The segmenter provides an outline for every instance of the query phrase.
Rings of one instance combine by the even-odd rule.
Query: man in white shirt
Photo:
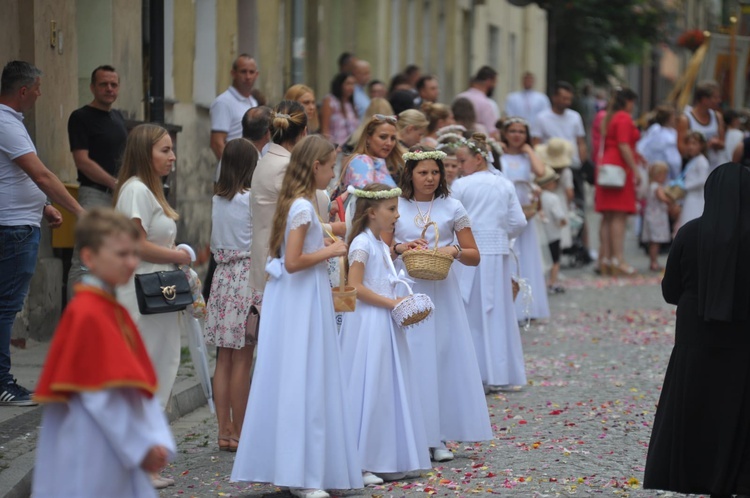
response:
[[[11,373],[10,340],[16,313],[21,311],[35,267],[40,238],[40,228],[42,217],[46,219],[51,228],[58,228],[62,222],[62,214],[47,202],[47,196],[77,216],[83,213],[83,209],[70,195],[60,180],[45,166],[37,155],[35,147],[23,123],[23,113],[32,109],[41,92],[41,71],[31,64],[21,61],[11,61],[3,69],[0,86],[0,406],[32,406],[36,404],[30,397],[31,392],[18,384]]]
[[[457,95],[456,99],[461,98],[465,98],[471,101],[474,107],[476,115],[476,122],[484,126],[488,133],[492,135],[496,135],[496,124],[499,118],[497,106],[491,99],[493,93],[496,85],[497,76],[497,72],[489,66],[482,66],[472,80],[471,85],[469,89]]]
[[[535,76],[530,72],[525,72],[522,79],[523,90],[509,93],[506,98],[505,107],[505,116],[510,117],[516,116],[524,118],[533,130],[537,115],[543,111],[551,108],[550,101],[546,94],[534,90]]]
[[[371,68],[370,63],[364,60],[357,60],[354,64],[354,68],[353,75],[356,81],[353,95],[355,110],[359,118],[362,119],[370,103],[370,98],[367,91],[367,85],[371,79]]]
[[[242,136],[242,118],[250,108],[257,107],[258,103],[252,96],[252,89],[259,74],[258,65],[254,58],[247,54],[240,54],[234,62],[231,72],[233,82],[231,86],[214,100],[210,107],[211,131],[210,146],[217,159],[221,158],[225,145],[228,141]]]

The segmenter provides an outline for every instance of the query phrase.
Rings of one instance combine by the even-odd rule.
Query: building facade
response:
[[[42,95],[26,122],[42,159],[64,182],[75,183],[76,174],[67,139],[67,118],[73,110],[91,101],[87,82],[94,66],[111,63],[120,74],[121,88],[116,106],[132,121],[159,119],[154,106],[163,104],[163,121],[181,127],[177,140],[177,169],[173,183],[175,204],[180,215],[178,239],[201,249],[209,244],[212,182],[216,161],[209,146],[210,124],[208,109],[213,99],[231,84],[230,65],[240,52],[254,55],[261,71],[255,86],[273,103],[278,102],[291,84],[304,83],[313,88],[320,102],[337,70],[336,60],[341,52],[349,51],[372,63],[372,77],[386,82],[408,64],[417,64],[424,74],[435,74],[441,83],[441,100],[447,102],[468,87],[471,74],[487,63],[500,73],[494,97],[501,106],[507,93],[519,89],[523,71],[535,72],[539,86],[546,80],[547,13],[534,4],[521,8],[503,0],[3,0],[4,15],[0,19],[0,62],[23,58],[43,69]],[[61,258],[54,256],[47,232],[26,308],[16,324],[14,336],[41,339],[50,337],[61,308],[63,272]]]

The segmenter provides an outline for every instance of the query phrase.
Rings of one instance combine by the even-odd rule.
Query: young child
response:
[[[81,218],[76,228],[76,240],[82,262],[90,271],[77,287],[75,296],[66,308],[54,335],[34,397],[37,401],[45,403],[37,449],[32,489],[33,497],[51,497],[158,496],[149,474],[160,471],[175,454],[176,447],[161,407],[154,395],[157,389],[156,374],[136,326],[127,311],[114,297],[114,287],[127,283],[138,265],[139,230],[128,218],[108,208],[94,208]]]
[[[250,271],[252,235],[251,197],[250,184],[258,159],[258,152],[250,141],[240,138],[227,143],[222,155],[220,172],[212,202],[212,217],[211,250],[217,264],[213,277],[207,307],[205,343],[218,347],[213,384],[213,390],[218,426],[218,446],[220,451],[236,451],[239,440],[250,388],[254,344],[247,344],[245,340],[246,323],[251,305],[260,305],[261,296],[253,292],[247,277]]]
[[[567,225],[567,213],[556,192],[558,188],[560,177],[552,168],[547,167],[544,174],[534,180],[542,190],[540,199],[542,214],[541,219],[547,240],[552,262],[547,284],[548,292],[553,293],[562,293],[566,290],[557,283],[560,266],[561,244],[562,228]]]
[[[335,152],[332,144],[318,134],[303,139],[295,145],[283,181],[273,221],[269,247],[270,260],[266,266],[269,279],[265,287],[259,330],[258,354],[240,441],[231,476],[232,481],[264,482],[289,487],[292,494],[301,498],[328,498],[327,489],[361,488],[363,484],[355,430],[344,388],[336,331],[333,302],[325,261],[330,258],[347,255],[347,245],[339,239],[326,247],[321,224],[314,206],[316,189],[323,189],[334,176]]]
[[[405,288],[397,289],[396,274],[388,247],[381,239],[381,233],[392,233],[398,216],[398,199],[402,190],[377,183],[366,185],[362,190],[349,188],[357,202],[349,238],[349,266],[348,283],[357,289],[357,305],[355,311],[344,316],[340,339],[344,377],[348,382],[348,395],[358,433],[358,448],[364,474],[364,484],[379,484],[386,480],[396,480],[404,477],[406,472],[431,468],[430,459],[416,388],[412,383],[410,356],[405,333],[396,326],[390,312],[402,299],[397,294],[404,295]]]
[[[674,228],[675,233],[682,226],[690,220],[700,217],[703,213],[704,201],[704,186],[710,172],[710,168],[708,160],[706,156],[707,144],[706,140],[702,133],[694,131],[687,134],[686,139],[687,152],[690,159],[683,170],[682,177],[684,180],[684,188],[686,192],[679,218]]]
[[[480,257],[472,232],[469,216],[460,202],[449,194],[443,165],[444,153],[426,147],[416,146],[402,156],[406,162],[401,178],[402,195],[399,199],[399,217],[393,236],[393,250],[397,256],[416,246],[433,248],[436,244],[436,231],[428,223],[435,222],[438,229],[437,250],[454,258],[448,278],[436,281],[417,279],[413,287],[414,292],[428,294],[435,306],[434,318],[416,325],[407,335],[422,404],[423,422],[434,461],[445,461],[453,459],[455,455],[445,446],[444,441],[482,441],[493,439],[478,363],[471,336],[471,331],[454,269],[460,265],[478,266]],[[380,234],[390,243],[390,234]],[[427,225],[424,240],[421,233]]]
[[[456,155],[457,150],[465,141],[462,135],[450,132],[438,135],[438,141],[437,150],[444,152],[447,156],[443,159],[447,181],[449,188],[455,180],[459,177],[461,173]]]
[[[670,242],[669,206],[674,202],[665,194],[664,186],[669,174],[669,166],[664,162],[658,161],[651,164],[649,168],[649,186],[643,218],[643,226],[641,236],[641,241],[649,245],[648,249],[650,260],[650,271],[662,271],[658,263],[658,257],[661,244]]]
[[[483,384],[486,392],[505,386],[522,386],[527,383],[521,338],[513,298],[511,279],[514,266],[510,253],[510,239],[517,237],[526,227],[527,222],[517,196],[513,183],[502,174],[495,174],[489,170],[488,157],[482,152],[487,150],[483,134],[476,134],[468,143],[458,149],[457,156],[465,176],[455,182],[452,195],[463,204],[472,220],[472,232],[475,236],[482,259],[477,267],[454,265],[469,324]]]

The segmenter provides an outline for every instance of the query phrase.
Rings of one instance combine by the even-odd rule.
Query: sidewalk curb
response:
[[[31,496],[31,488],[35,457],[35,449],[13,460],[10,468],[3,470],[3,479],[0,483],[0,498],[27,498]],[[173,388],[173,394],[166,409],[166,414],[170,424],[182,417],[199,408],[207,403],[202,387],[197,378],[194,377],[178,381]],[[26,417],[31,413],[43,408],[38,407],[21,415]]]

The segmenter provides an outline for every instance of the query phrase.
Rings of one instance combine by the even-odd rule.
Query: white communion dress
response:
[[[265,288],[260,326],[257,359],[240,442],[231,475],[231,481],[269,482],[280,486],[320,489],[342,489],[361,488],[363,484],[353,419],[345,396],[331,291],[325,262],[294,273],[287,272],[284,263],[284,249],[291,230],[308,225],[303,246],[303,254],[313,253],[324,247],[322,226],[309,199],[295,199],[288,213],[281,258],[269,260],[266,269],[270,277]]]
[[[444,281],[430,281],[417,279],[413,287],[414,292],[428,294],[435,306],[434,317],[410,329],[407,338],[413,361],[414,371],[418,384],[428,441],[431,447],[439,447],[442,441],[480,441],[493,439],[481,377],[466,313],[455,272],[453,267]],[[469,217],[460,202],[452,198],[435,198],[431,208],[429,203],[419,203],[422,215],[429,211],[428,219],[437,222],[439,232],[438,246],[453,245],[455,233],[470,226]],[[399,198],[399,218],[395,231],[395,242],[402,243],[421,238],[422,226],[417,226],[417,218],[420,214],[416,201]],[[435,231],[430,227],[424,236],[432,249],[435,242]],[[462,264],[454,261],[453,266]]]
[[[396,473],[431,468],[429,451],[422,420],[421,405],[412,373],[411,359],[405,332],[395,325],[389,309],[368,304],[358,299],[355,311],[344,315],[340,336],[342,367],[348,386],[348,395],[358,433],[358,448],[363,470],[379,473]],[[405,288],[395,289],[397,277],[391,261],[389,248],[367,228],[353,240],[349,248],[349,265],[359,262],[365,265],[363,285],[373,292],[392,299],[405,294]]]
[[[532,302],[528,303],[520,294],[515,303],[517,318],[521,320],[529,319],[544,319],[550,316],[542,258],[535,217],[532,217],[528,222],[527,226],[515,240],[513,248],[520,264],[520,276],[525,279],[531,291]],[[502,169],[507,179],[515,184],[519,202],[523,205],[530,202],[530,191],[524,182],[533,182],[534,178],[531,169],[531,162],[526,154],[504,154],[501,158]]]
[[[526,385],[526,378],[522,345],[512,292],[511,277],[515,264],[509,251],[509,239],[517,236],[526,227],[527,223],[513,185],[502,173],[496,175],[488,171],[480,171],[456,180],[453,185],[452,195],[464,205],[472,221],[472,231],[480,251],[481,261],[477,267],[454,265],[465,304],[483,383],[489,385]]]

